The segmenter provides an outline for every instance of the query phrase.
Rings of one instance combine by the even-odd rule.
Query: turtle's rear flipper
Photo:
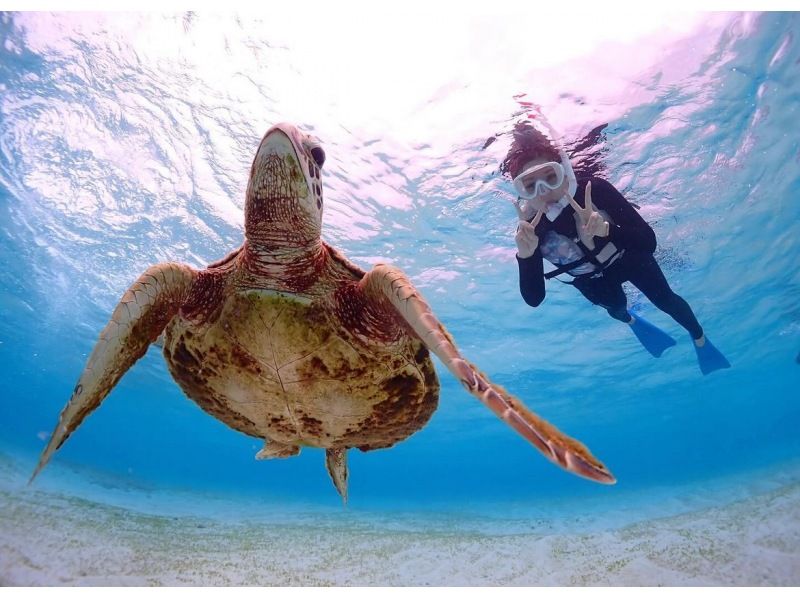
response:
[[[148,268],[123,296],[114,311],[109,322],[100,335],[68,403],[61,413],[57,424],[31,478],[31,482],[47,463],[53,454],[92,411],[96,409],[123,375],[146,351],[149,345],[158,338],[171,318],[175,315],[187,294],[196,273],[190,267],[175,263],[163,263]]]
[[[346,449],[326,449],[326,468],[334,484],[345,505],[347,501],[347,491],[348,469],[346,455]]]
[[[430,307],[404,273],[396,268],[379,263],[359,282],[363,291],[381,305],[388,300],[401,318],[410,326],[423,342],[461,382],[464,387],[516,431],[535,446],[550,460],[569,471],[581,476],[603,483],[615,483],[615,478],[605,466],[591,454],[583,444],[568,436],[529,410],[518,400],[500,387],[491,383],[477,368],[462,357],[451,336],[431,311]]]
[[[280,458],[286,458],[297,455],[300,451],[300,447],[295,445],[290,445],[267,439],[265,442],[264,446],[255,456],[256,460],[262,460]]]

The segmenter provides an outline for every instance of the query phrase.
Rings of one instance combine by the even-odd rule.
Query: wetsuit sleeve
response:
[[[656,248],[656,237],[654,231],[617,189],[610,183],[600,178],[592,177],[592,194],[593,204],[598,208],[607,212],[614,222],[609,224],[609,240],[619,248],[638,250],[653,253]]]
[[[536,307],[541,304],[545,296],[545,291],[544,270],[542,257],[540,249],[538,247],[530,257],[524,258],[517,257],[519,268],[519,282],[521,295],[526,303],[532,307]]]

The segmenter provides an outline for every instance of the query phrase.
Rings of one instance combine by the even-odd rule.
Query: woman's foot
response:
[[[697,357],[701,372],[705,375],[720,369],[731,368],[730,364],[723,354],[703,335],[699,338],[694,340]]]
[[[630,314],[630,319],[629,324],[632,330],[639,341],[649,353],[655,357],[660,357],[665,350],[676,344],[675,340],[667,334],[640,316],[634,316]]]

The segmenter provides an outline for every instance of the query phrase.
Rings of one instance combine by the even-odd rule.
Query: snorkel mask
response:
[[[513,180],[514,187],[521,201],[528,204],[528,209],[533,211],[544,210],[546,216],[550,221],[554,221],[569,202],[569,198],[574,196],[577,189],[577,181],[570,161],[563,147],[559,143],[558,147],[560,162],[549,162],[537,165],[525,170],[517,175]],[[558,201],[547,205],[540,200],[539,196],[562,185],[565,177],[568,181],[568,189],[569,197],[566,194]],[[542,123],[547,129],[552,142],[556,144],[559,137],[555,130],[540,112],[536,117],[537,121]]]
[[[565,175],[565,170],[561,163],[555,162],[548,162],[531,167],[523,171],[513,180],[513,184],[520,198],[530,200],[557,188],[562,185]]]

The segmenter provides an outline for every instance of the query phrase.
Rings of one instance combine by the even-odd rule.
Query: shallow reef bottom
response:
[[[800,585],[800,483],[794,482],[721,505],[672,516],[648,519],[605,531],[495,533],[453,528],[434,531],[391,529],[377,521],[353,526],[329,521],[320,524],[233,520],[193,515],[153,515],[52,490],[21,489],[15,484],[0,484],[0,585],[109,585],[118,586],[235,585],[290,586],[345,585],[518,586],[541,585],[575,586],[594,585],[654,586],[707,585],[735,586]]]

